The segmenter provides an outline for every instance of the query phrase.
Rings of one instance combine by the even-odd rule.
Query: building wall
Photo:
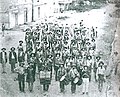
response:
[[[18,18],[17,22],[18,20],[18,25],[22,24],[31,22],[32,20],[32,0],[17,0],[19,1],[15,4],[17,7],[15,10],[14,7],[10,10],[9,11],[10,15],[9,13],[10,27],[10,28],[14,28],[12,27],[16,26],[15,23],[16,19],[15,21],[15,13],[12,12],[17,9],[18,10],[17,15],[18,13]],[[33,0],[34,2],[33,1],[34,9],[34,20],[36,21],[42,18],[47,17],[54,15],[54,12],[58,13],[59,11],[60,5],[59,7],[58,1],[54,0],[39,0],[39,3],[38,0]],[[25,9],[26,7],[28,11],[27,12],[27,22],[25,20]],[[39,12],[38,13],[38,8],[40,8],[40,12]],[[38,14],[40,13],[40,15]]]

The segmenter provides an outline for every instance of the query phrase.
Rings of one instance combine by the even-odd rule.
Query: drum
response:
[[[76,85],[79,80],[78,76],[77,78],[76,76],[73,82],[74,82]]]
[[[66,75],[65,78],[63,81],[65,85],[68,85],[70,81],[68,77]]]
[[[65,85],[68,85],[70,81],[67,75],[63,75],[60,79],[60,82],[64,82]]]

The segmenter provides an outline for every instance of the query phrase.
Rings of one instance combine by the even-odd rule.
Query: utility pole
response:
[[[34,0],[32,0],[32,22],[34,22]]]

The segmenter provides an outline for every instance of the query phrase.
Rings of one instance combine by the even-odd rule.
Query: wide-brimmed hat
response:
[[[93,56],[89,55],[87,57],[88,60],[92,59],[92,57]]]
[[[103,60],[102,62],[101,60],[98,65],[99,66],[103,66],[104,64]]]
[[[11,47],[11,50],[14,51],[15,49],[15,47]]]
[[[21,41],[20,39],[19,43],[23,43],[22,39]]]
[[[2,48],[1,50],[6,50],[6,48]]]
[[[31,53],[30,56],[33,57],[31,56],[35,57],[35,53]]]
[[[21,65],[19,66],[24,66],[26,64],[23,62],[18,63]]]
[[[86,64],[83,68],[85,69],[85,66],[88,70],[88,66]]]
[[[24,31],[32,31],[30,30],[32,29],[28,28]]]

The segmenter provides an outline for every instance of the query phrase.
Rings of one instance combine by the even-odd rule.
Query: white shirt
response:
[[[102,67],[98,67],[97,74],[100,74],[104,75],[105,73],[105,68],[104,67],[100,68]]]
[[[12,57],[10,58],[15,59],[14,54],[13,56],[13,51],[12,53]]]
[[[2,52],[3,61],[5,62],[5,52]]]

